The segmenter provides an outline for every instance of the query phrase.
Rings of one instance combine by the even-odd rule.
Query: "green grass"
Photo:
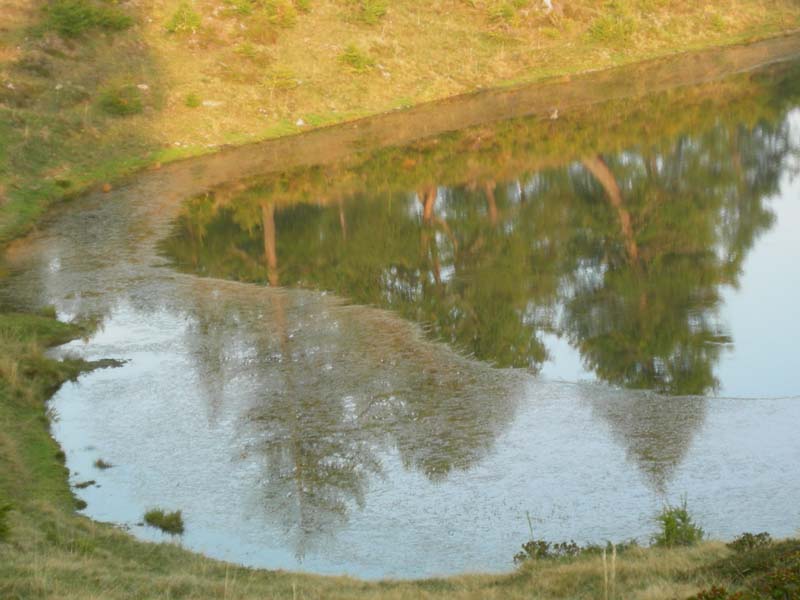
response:
[[[101,93],[99,101],[100,106],[107,114],[115,116],[128,116],[141,113],[143,109],[143,103],[141,91],[134,85],[128,84],[121,86],[109,88]]]
[[[165,26],[167,32],[179,34],[186,33],[194,33],[201,25],[201,18],[200,14],[196,12],[190,3],[186,2],[181,2],[177,9],[172,15]]]
[[[339,62],[349,68],[352,72],[359,73],[365,73],[373,69],[375,65],[375,60],[366,53],[353,44],[349,44],[339,56]]]
[[[369,25],[375,25],[386,15],[388,8],[388,0],[349,0],[350,7],[350,11],[349,15],[351,20]]]
[[[44,11],[46,16],[39,31],[54,31],[65,37],[74,38],[81,36],[92,30],[120,31],[129,28],[133,23],[133,19],[119,9],[100,3],[95,3],[90,0],[56,0],[46,5]]]
[[[169,512],[155,508],[147,511],[144,516],[145,523],[151,526],[173,535],[181,535],[184,531],[184,524],[181,511]]]

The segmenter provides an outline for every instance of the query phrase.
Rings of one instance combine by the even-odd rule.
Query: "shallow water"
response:
[[[125,366],[88,373],[55,394],[53,434],[65,449],[73,483],[96,479],[97,485],[76,491],[94,519],[119,523],[146,540],[164,537],[139,523],[148,507],[182,509],[187,526],[182,545],[246,565],[378,578],[508,570],[532,520],[536,537],[584,542],[649,538],[659,507],[686,496],[693,514],[711,536],[728,538],[744,530],[790,535],[800,527],[800,362],[797,357],[800,243],[800,113],[799,64],[786,63],[709,84],[580,108],[554,118],[530,117],[419,140],[406,147],[366,150],[345,159],[213,186],[177,185],[169,174],[141,178],[111,195],[87,196],[54,215],[40,232],[12,249],[6,258],[11,274],[0,289],[2,305],[19,308],[53,304],[62,318],[93,316],[103,324],[95,335],[59,348],[56,353],[126,360]],[[100,457],[115,466],[101,472],[92,465]]]

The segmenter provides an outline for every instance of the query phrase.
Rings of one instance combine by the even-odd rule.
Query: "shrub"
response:
[[[192,7],[189,3],[184,1],[180,4],[175,12],[166,24],[166,30],[170,33],[194,33],[201,24],[201,17]]]
[[[111,115],[116,116],[127,116],[141,113],[143,109],[141,94],[138,88],[133,85],[126,85],[107,89],[101,94],[99,103],[102,110]]]
[[[522,550],[514,556],[514,563],[521,563],[527,560],[534,560],[551,559],[569,557],[575,557],[581,554],[583,549],[573,541],[568,542],[554,543],[548,542],[544,540],[530,540],[522,545]]]
[[[133,21],[129,16],[118,10],[107,6],[97,6],[85,0],[56,0],[45,8],[47,16],[43,25],[45,29],[53,30],[65,37],[75,38],[92,29],[102,29],[114,31],[124,30],[131,26]]]
[[[158,528],[167,533],[175,535],[181,535],[184,531],[184,525],[181,511],[167,512],[161,509],[151,509],[145,513],[144,518],[145,522],[149,525]]]
[[[685,498],[680,506],[666,506],[656,519],[661,526],[661,531],[654,536],[652,541],[654,545],[663,547],[686,546],[692,545],[702,540],[704,536],[704,530],[696,525],[688,511]]]
[[[536,540],[532,539],[522,545],[522,550],[514,556],[514,562],[518,564],[530,560],[556,559],[583,556],[601,555],[603,552],[621,554],[633,548],[639,548],[638,544],[635,539],[613,545],[610,541],[604,545],[592,544],[581,546],[571,540],[567,542],[553,543],[543,540]]]
[[[737,552],[746,552],[754,549],[768,546],[772,543],[772,539],[769,533],[765,532],[762,532],[757,534],[748,533],[744,533],[736,538],[731,542],[727,544],[727,547]]]

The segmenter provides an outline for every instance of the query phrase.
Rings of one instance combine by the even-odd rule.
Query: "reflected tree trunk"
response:
[[[633,264],[638,263],[639,255],[638,245],[634,235],[630,213],[625,206],[621,190],[613,173],[604,160],[599,155],[583,159],[583,165],[595,178],[603,188],[610,203],[616,211],[629,261]]]
[[[423,222],[427,224],[431,223],[433,219],[435,204],[437,196],[437,188],[434,186],[430,186],[419,191],[417,195],[419,201],[423,207]]]
[[[347,239],[347,226],[346,217],[343,206],[343,201],[342,203],[341,197],[338,201],[338,213],[340,226],[343,240],[346,241]]]
[[[264,253],[266,262],[268,279],[271,286],[279,286],[278,261],[276,251],[276,231],[274,217],[274,206],[272,202],[267,202],[261,204],[262,217]]]
[[[487,201],[487,209],[490,222],[493,226],[497,224],[498,220],[498,212],[496,204],[495,191],[495,187],[496,185],[494,181],[489,181],[483,185]]]

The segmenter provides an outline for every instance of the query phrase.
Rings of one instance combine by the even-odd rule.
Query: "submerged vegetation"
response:
[[[144,516],[145,523],[161,530],[168,534],[177,535],[183,534],[184,530],[184,524],[181,511],[167,512],[161,509],[151,509],[146,512]]]

